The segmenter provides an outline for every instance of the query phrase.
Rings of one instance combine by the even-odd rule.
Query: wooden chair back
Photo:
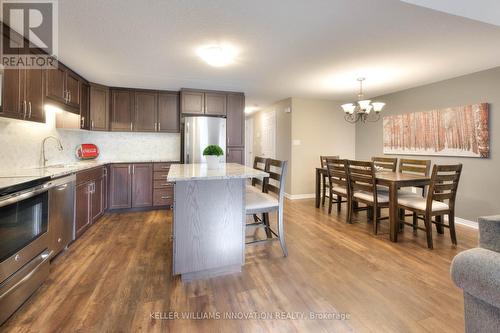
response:
[[[448,205],[452,211],[454,208],[458,185],[462,169],[462,164],[457,164],[455,165],[434,165],[431,178],[431,184],[429,188],[429,194],[427,198],[427,209],[431,209],[433,200],[440,201],[448,200]]]
[[[349,186],[348,182],[347,169],[347,160],[341,159],[335,158],[337,159],[327,159],[326,166],[328,171],[328,175],[329,181],[332,187],[339,186],[347,189]]]
[[[269,177],[264,181],[264,192],[267,193],[271,192],[278,196],[279,202],[280,207],[283,207],[285,188],[287,169],[287,161],[283,161],[268,158],[266,161],[266,166],[264,171],[268,173]]]
[[[267,158],[266,160],[266,158],[256,156],[254,159],[253,168],[258,170],[265,171]],[[264,179],[254,178],[252,178],[252,183],[251,181],[252,186],[255,186],[260,185],[262,192],[264,189]]]
[[[327,166],[327,160],[330,159],[339,159],[339,156],[320,156],[320,162],[321,168],[326,168]]]
[[[402,173],[417,174],[415,175],[429,176],[431,161],[429,160],[406,159],[401,159],[399,163],[399,172]]]
[[[369,192],[373,194],[373,201],[376,205],[377,201],[375,170],[374,162],[349,160],[347,163],[348,165],[347,170],[347,176],[349,185],[350,193],[354,193],[354,191],[362,191]]]
[[[397,163],[398,159],[397,158],[379,157],[372,157],[372,161],[376,167],[381,168],[385,171],[390,171],[395,172],[397,167]]]

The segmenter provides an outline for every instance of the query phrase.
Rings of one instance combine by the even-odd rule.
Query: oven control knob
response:
[[[22,257],[18,254],[16,254],[14,258],[15,261],[19,261],[21,258]]]

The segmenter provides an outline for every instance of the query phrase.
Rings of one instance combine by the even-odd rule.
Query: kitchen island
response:
[[[191,280],[238,272],[244,263],[245,231],[245,193],[246,179],[267,177],[268,173],[235,163],[221,163],[217,170],[208,170],[206,164],[176,164],[171,166],[167,180],[174,183],[173,236],[173,273],[181,275],[183,280]]]

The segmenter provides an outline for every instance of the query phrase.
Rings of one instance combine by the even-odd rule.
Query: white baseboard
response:
[[[285,197],[290,200],[311,199],[316,197],[314,193],[308,194],[298,194],[294,195],[286,193],[285,192]]]
[[[474,229],[478,229],[478,222],[476,221],[467,220],[459,217],[455,217],[455,224],[457,224],[469,227]]]

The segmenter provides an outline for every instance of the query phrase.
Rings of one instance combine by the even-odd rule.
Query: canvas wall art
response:
[[[489,107],[487,103],[480,103],[471,105],[433,110],[426,112],[419,112],[388,116],[383,117],[383,138],[384,154],[434,155],[448,156],[477,157],[485,158],[489,157]]]

